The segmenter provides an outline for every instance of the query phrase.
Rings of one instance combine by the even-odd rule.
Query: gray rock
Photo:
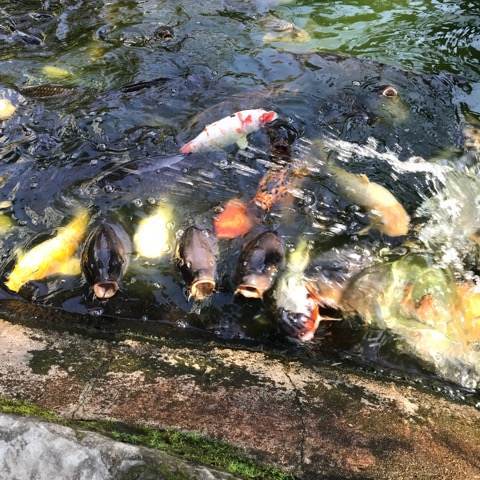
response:
[[[159,480],[176,478],[198,480],[234,480],[233,476],[189,463],[162,452],[117,442],[98,434],[74,429],[33,419],[3,414],[0,418],[0,479],[5,480],[73,480]]]

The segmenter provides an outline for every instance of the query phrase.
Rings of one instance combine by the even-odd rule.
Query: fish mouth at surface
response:
[[[198,300],[203,300],[213,294],[215,290],[216,286],[216,282],[212,279],[207,279],[203,278],[193,282],[190,288],[190,293],[189,297]]]
[[[259,289],[259,288],[252,285],[246,284],[242,284],[237,287],[238,288],[234,291],[235,295],[241,295],[246,298],[250,298],[261,299],[263,298],[263,294],[264,292]]]
[[[107,281],[103,282],[99,282],[93,285],[93,289],[95,296],[100,299],[107,299],[111,298],[116,294],[119,289],[118,283],[114,281]]]

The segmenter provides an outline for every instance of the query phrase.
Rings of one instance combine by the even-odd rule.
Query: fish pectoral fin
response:
[[[246,135],[243,135],[238,139],[236,143],[240,149],[244,150],[245,149],[248,147],[248,141]]]
[[[384,220],[381,214],[376,212],[373,210],[369,212],[368,217],[370,221],[369,225],[358,232],[358,235],[365,235],[369,233],[369,231],[373,229],[376,230],[382,231],[382,227],[384,226]]]
[[[371,229],[374,228],[374,224],[370,224],[357,232],[357,235],[363,236],[368,235]]]
[[[80,264],[80,258],[73,257],[60,264],[54,269],[55,271],[51,274],[60,274],[68,276],[74,276],[79,275],[81,271]]]

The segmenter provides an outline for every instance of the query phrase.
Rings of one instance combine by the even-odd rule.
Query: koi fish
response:
[[[288,337],[303,341],[307,341],[312,339],[320,323],[319,304],[317,296],[305,278],[305,270],[310,260],[309,250],[306,242],[302,239],[297,246],[294,252],[289,255],[285,273],[281,276],[274,294],[274,296],[279,317],[278,319],[280,328]]]
[[[55,274],[75,275],[80,273],[80,265],[79,260],[73,257],[86,233],[89,217],[88,211],[82,209],[70,223],[64,227],[60,228],[56,236],[39,244],[26,253],[19,252],[17,263],[8,278],[6,285],[11,291],[18,292],[22,286],[29,281],[36,280],[40,280]]]
[[[233,199],[228,201],[221,213],[215,217],[213,221],[215,233],[218,238],[230,239],[245,235],[247,233],[251,230],[254,225],[254,222],[249,212],[246,204],[241,199]]]
[[[282,240],[277,233],[271,231],[267,231],[258,235],[246,244],[242,250],[237,271],[238,284],[235,294],[239,294],[247,298],[255,298],[262,299],[265,293],[272,287],[277,274],[284,264],[285,250]]]
[[[239,111],[218,121],[206,126],[204,130],[195,138],[181,147],[180,152],[183,154],[189,154],[195,152],[202,152],[214,149],[219,149],[236,143],[242,149],[246,148],[248,144],[246,136],[251,133],[258,130],[263,126],[277,119],[279,115],[273,111],[267,111],[259,109]]]
[[[222,238],[230,239],[246,235],[254,226],[257,223],[254,210],[250,207],[253,205],[258,207],[264,211],[268,211],[278,202],[285,198],[289,189],[294,184],[293,175],[290,169],[284,168],[282,169],[270,170],[262,177],[252,202],[248,204],[239,199],[233,199],[227,202],[222,212],[213,219],[214,226],[217,237]]]
[[[288,192],[288,188],[293,184],[291,177],[292,174],[289,168],[281,168],[283,169],[275,170],[271,169],[264,175],[259,183],[254,199],[254,203],[264,211],[269,211],[273,206],[276,203],[286,196]]]
[[[70,95],[76,92],[75,88],[71,87],[67,87],[60,85],[46,84],[41,85],[36,85],[24,87],[21,89],[21,93],[26,96],[32,98],[62,97]]]
[[[212,232],[192,226],[187,229],[179,240],[176,251],[176,260],[185,281],[190,291],[189,297],[199,301],[203,300],[209,296],[214,292],[216,285],[216,270],[217,242]]]
[[[293,23],[270,15],[269,17],[262,21],[263,26],[267,31],[263,37],[263,42],[266,43],[280,42],[297,43],[303,43],[311,40],[310,34]]]
[[[83,275],[87,281],[92,287],[95,296],[100,299],[108,299],[114,296],[119,289],[121,281],[128,267],[132,250],[132,245],[128,235],[121,225],[107,222],[103,222],[90,232],[83,249],[81,260],[81,267]]]
[[[370,181],[366,175],[362,174],[359,175],[348,172],[338,167],[331,165],[327,167],[332,174],[338,186],[345,196],[355,203],[367,210],[371,221],[371,226],[360,233],[366,233],[370,228],[374,228],[378,230],[382,233],[392,237],[402,236],[407,234],[409,229],[410,218],[402,205],[391,192],[381,185]]]

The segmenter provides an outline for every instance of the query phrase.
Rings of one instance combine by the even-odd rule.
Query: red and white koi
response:
[[[278,118],[278,114],[273,111],[268,111],[261,109],[255,109],[240,111],[206,126],[202,132],[195,138],[181,147],[180,152],[184,154],[207,151],[222,148],[236,143],[242,149],[246,148],[248,144],[246,136],[258,130],[263,126],[273,121]]]

